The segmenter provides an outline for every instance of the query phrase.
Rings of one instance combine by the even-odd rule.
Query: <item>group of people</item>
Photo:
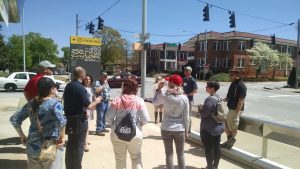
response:
[[[137,95],[138,89],[138,84],[135,79],[129,78],[122,83],[121,95],[110,102],[110,88],[107,82],[107,73],[102,73],[98,81],[93,82],[93,77],[86,74],[86,71],[80,66],[75,67],[73,72],[74,80],[67,84],[63,96],[63,104],[56,98],[57,92],[55,83],[49,78],[42,75],[52,75],[52,69],[56,66],[47,61],[40,62],[41,71],[37,75],[30,80],[24,90],[24,94],[28,102],[23,108],[15,113],[9,120],[15,128],[23,144],[26,144],[29,169],[58,169],[63,167],[63,153],[65,141],[65,132],[69,136],[66,145],[65,164],[67,169],[82,169],[81,165],[84,151],[88,152],[89,121],[94,119],[93,111],[95,108],[97,113],[96,126],[96,134],[101,136],[110,131],[105,127],[110,124],[111,128],[110,136],[115,155],[116,165],[116,169],[126,169],[126,155],[128,151],[132,161],[132,168],[137,169],[143,169],[141,156],[142,138],[143,140],[142,127],[149,122],[150,118],[144,100]],[[190,132],[191,122],[190,115],[193,103],[193,96],[197,93],[198,87],[195,79],[191,76],[192,68],[188,66],[184,69],[185,79],[178,75],[173,75],[164,79],[161,77],[157,77],[153,90],[154,97],[153,102],[155,109],[155,123],[161,122],[161,134],[165,149],[166,159],[166,165],[168,169],[174,169],[173,158],[173,141],[175,144],[179,169],[185,169],[184,146],[185,140]],[[229,88],[227,96],[224,100],[227,100],[229,112],[225,123],[219,123],[211,116],[217,113],[217,107],[218,103],[221,99],[217,92],[220,87],[219,83],[214,81],[207,82],[206,91],[210,96],[205,100],[201,116],[200,134],[202,142],[204,146],[207,163],[207,169],[218,168],[218,164],[220,159],[220,147],[231,148],[236,140],[235,139],[240,114],[243,110],[244,100],[246,96],[246,87],[240,78],[238,69],[234,69],[230,71],[230,76],[233,81]],[[134,124],[134,137],[128,141],[121,139],[116,130],[128,114],[130,114],[130,122]],[[44,141],[52,140],[56,147],[55,158],[41,161],[40,156],[43,150]],[[30,121],[30,126],[28,138],[25,135],[21,127],[23,121],[29,117]],[[220,146],[220,137],[224,130],[229,140]],[[122,131],[128,132],[128,128]]]

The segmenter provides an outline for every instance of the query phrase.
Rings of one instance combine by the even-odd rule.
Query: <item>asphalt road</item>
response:
[[[282,88],[287,83],[283,82],[263,82],[258,83],[246,83],[247,88],[248,88],[245,106],[245,111],[243,112],[243,116],[247,116],[259,119],[290,126],[300,128],[300,103],[299,105],[300,97],[300,89],[294,89]],[[205,92],[206,82],[198,82],[198,92],[195,97],[195,101],[194,104],[197,105],[204,102],[205,98],[208,96]],[[146,98],[153,97],[152,88],[154,81],[155,80],[151,78],[147,78],[146,83],[145,94]],[[20,98],[24,95],[20,92],[8,93],[0,90],[0,97],[3,98],[19,97]],[[221,97],[225,97],[230,83],[221,83],[221,87],[218,92]],[[112,98],[121,95],[121,90],[119,89],[112,89]]]

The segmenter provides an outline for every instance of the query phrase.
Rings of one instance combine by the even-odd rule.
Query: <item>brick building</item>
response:
[[[297,54],[297,42],[292,40],[284,39],[276,37],[276,45],[271,45],[271,36],[260,35],[256,34],[241,32],[233,31],[224,33],[216,32],[207,32],[207,59],[206,63],[210,65],[210,67],[215,73],[222,72],[227,72],[231,67],[235,66],[245,70],[245,76],[251,76],[255,75],[256,69],[256,65],[251,63],[251,58],[245,49],[250,49],[253,41],[254,43],[259,41],[267,44],[273,49],[275,49],[282,53],[289,53],[295,61]],[[202,69],[205,62],[205,33],[201,33],[196,36],[191,38],[186,42],[183,45],[189,48],[194,48],[195,52],[194,69],[198,71]],[[284,66],[278,71],[277,71],[276,75],[284,75],[286,67]],[[272,72],[270,68],[263,71],[262,74],[268,75]]]
[[[163,45],[164,44],[151,45],[151,49],[147,51],[147,73],[149,73],[153,71],[157,72],[161,72],[172,71],[181,70],[183,65],[187,66],[188,65],[194,66],[195,64],[194,60],[195,62],[194,51],[195,51],[194,47],[181,46],[181,50],[178,50],[178,45],[173,43],[168,43],[165,48],[164,50]]]

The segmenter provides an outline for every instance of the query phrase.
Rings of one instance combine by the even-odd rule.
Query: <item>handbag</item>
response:
[[[123,101],[122,99],[122,103],[124,107],[125,111],[125,113],[127,113],[116,127],[116,129],[114,131],[118,138],[121,140],[129,142],[135,137],[136,133],[136,126],[131,115],[131,112],[133,107],[135,103],[135,101],[133,104],[130,110],[131,111],[127,111],[127,110]]]
[[[54,161],[56,157],[57,148],[56,147],[56,141],[54,140],[43,140],[43,141],[40,154],[39,156],[39,160],[43,162],[43,161],[47,161],[50,160]]]
[[[57,141],[53,139],[45,139],[43,136],[41,151],[40,150],[39,161],[44,162],[49,160],[54,161],[56,157],[57,148],[56,145]],[[37,114],[36,113],[37,126],[38,130],[42,132],[43,129],[40,122]],[[55,106],[57,102],[53,105]]]

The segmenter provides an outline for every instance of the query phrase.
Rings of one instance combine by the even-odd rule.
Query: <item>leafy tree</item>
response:
[[[111,65],[120,64],[124,64],[125,62],[125,51],[127,47],[128,44],[126,40],[122,38],[120,33],[112,28],[108,27],[105,27],[102,31],[96,32],[94,36],[97,37],[102,38],[101,55],[101,61],[103,65],[103,67],[105,70],[107,66]]]
[[[257,43],[256,43],[254,47],[250,49],[247,49],[247,52],[251,55],[252,63],[254,63],[259,71],[255,72],[257,73],[262,69],[268,69],[269,67],[269,65],[272,69],[272,78],[276,77],[275,76],[276,71],[280,69],[283,65],[285,67],[286,63],[289,67],[292,63],[292,61],[291,56],[285,53],[280,53],[277,51],[272,49],[266,44],[259,42]]]
[[[67,72],[68,70],[69,63],[70,61],[70,56],[71,58],[70,53],[70,47],[65,47],[61,48],[61,51],[64,53],[62,58],[62,62],[66,67],[67,65]]]
[[[7,45],[4,40],[4,37],[1,33],[0,36],[0,57],[1,55],[0,62],[0,70],[4,70],[6,69],[8,65],[7,66],[8,62],[7,63],[8,55],[8,50]]]
[[[22,36],[15,35],[11,35],[13,36],[9,37],[7,45],[8,47],[8,56],[6,60],[7,62],[7,68],[11,71],[21,70],[23,66],[23,43]],[[25,45],[26,59],[26,67],[31,67],[32,65],[31,51],[29,50],[29,46],[27,45]]]

